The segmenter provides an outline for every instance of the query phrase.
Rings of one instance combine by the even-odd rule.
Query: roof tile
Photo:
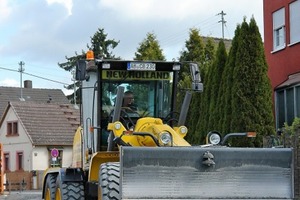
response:
[[[47,102],[59,104],[69,104],[68,100],[62,91],[63,90],[57,89],[49,89],[29,88],[22,88],[22,96],[25,101],[26,102],[30,102],[47,103]],[[20,101],[21,93],[21,89],[16,87],[6,87],[0,86],[0,117],[1,117],[9,101]]]
[[[12,107],[15,111],[32,141],[34,145],[72,145],[74,135],[76,130],[80,123],[79,110],[75,109],[72,104],[64,104],[63,106],[59,104],[26,102],[19,102],[12,102],[10,103]],[[66,109],[68,114],[66,114]]]

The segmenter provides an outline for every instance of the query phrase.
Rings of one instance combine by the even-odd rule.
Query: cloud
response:
[[[6,22],[4,30],[10,30],[6,33],[0,33],[8,35],[6,41],[3,41],[0,50],[1,56],[17,55],[23,58],[30,59],[34,59],[37,61],[51,61],[56,60],[55,64],[58,62],[60,55],[62,59],[65,57],[64,50],[67,49],[74,47],[68,44],[68,40],[60,40],[63,38],[58,35],[66,35],[63,37],[67,38],[71,36],[72,30],[68,30],[68,32],[59,32],[63,30],[64,23],[68,18],[68,14],[64,5],[58,3],[56,4],[49,4],[43,1],[30,0],[27,4],[15,6],[14,11],[7,22]],[[11,24],[15,25],[12,28]],[[58,55],[60,51],[62,54]],[[4,46],[3,43],[7,43]]]
[[[107,38],[116,40],[121,42],[113,52],[117,55],[125,59],[132,59],[139,44],[145,37],[148,32],[154,32],[161,43],[165,50],[173,49],[169,47],[179,47],[177,55],[174,55],[175,50],[172,51],[170,58],[177,57],[187,38],[189,29],[193,27],[199,28],[202,35],[207,36],[221,37],[221,24],[217,22],[221,19],[217,14],[221,11],[221,7],[226,13],[225,19],[227,22],[225,32],[225,36],[233,37],[237,22],[242,22],[244,14],[250,18],[254,11],[257,13],[257,3],[262,0],[244,1],[240,3],[239,9],[236,9],[236,0],[215,0],[211,1],[195,0],[150,0],[91,0],[87,1],[77,0],[27,0],[13,7],[9,7],[6,0],[1,0],[1,3],[10,9],[13,9],[6,21],[5,26],[1,26],[0,49],[0,53],[1,57],[15,55],[24,61],[31,60],[42,63],[50,62],[57,67],[56,63],[66,61],[64,56],[73,56],[76,52],[81,53],[81,50],[86,50],[87,43],[90,43],[90,38],[96,32],[98,28],[103,28],[107,34]]]
[[[0,24],[6,19],[8,18],[12,11],[12,9],[8,4],[8,0],[1,0],[0,3]]]
[[[72,14],[73,1],[71,0],[46,0],[49,5],[56,3],[61,4],[67,9],[69,15],[73,15]]]
[[[15,87],[16,87],[20,86],[18,81],[14,79],[10,79],[6,78],[6,79],[0,81],[0,85],[2,86]]]
[[[184,0],[186,1],[178,0],[162,0],[164,1],[158,0],[147,1],[133,0],[100,0],[99,6],[110,10],[115,13],[117,13],[120,18],[132,19],[137,21],[158,19],[165,20],[171,20],[169,19],[177,20],[181,20],[189,18],[189,17],[198,15],[202,11],[208,9],[209,5],[208,3],[203,4],[203,1],[195,0]]]

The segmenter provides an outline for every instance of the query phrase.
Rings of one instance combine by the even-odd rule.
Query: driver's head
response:
[[[134,97],[133,92],[129,91],[127,91],[124,93],[123,106],[124,107],[129,107],[134,104]]]

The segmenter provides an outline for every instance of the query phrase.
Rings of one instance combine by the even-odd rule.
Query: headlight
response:
[[[187,127],[183,126],[179,127],[179,129],[181,134],[186,134],[187,132]]]
[[[119,130],[121,128],[121,124],[119,123],[115,123],[114,126],[116,130]]]
[[[217,132],[209,132],[207,136],[208,143],[216,145],[220,143],[221,141],[221,137],[219,133]]]
[[[171,133],[166,132],[162,132],[160,135],[160,141],[165,145],[167,145],[171,143],[172,139],[171,135],[169,134]]]

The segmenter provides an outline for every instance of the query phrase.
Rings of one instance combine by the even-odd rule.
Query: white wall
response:
[[[9,109],[9,110],[0,129],[0,140],[3,145],[4,154],[5,153],[9,153],[10,157],[10,168],[11,172],[16,170],[17,156],[17,152],[23,152],[24,163],[23,163],[25,171],[29,171],[31,168],[31,156],[32,144],[29,138],[25,132],[24,129],[21,124],[18,120],[15,114],[12,109]],[[7,130],[7,121],[18,121],[18,131],[19,135],[17,136],[6,136]]]
[[[62,167],[70,167],[72,163],[72,147],[64,147],[63,152],[63,163]]]
[[[32,169],[35,170],[44,170],[48,168],[49,166],[49,153],[47,148],[43,146],[39,147],[34,147],[32,151]]]
[[[48,168],[49,168],[51,157],[48,149],[44,146],[37,146],[33,148],[32,153],[32,169],[35,170],[44,170]],[[63,147],[62,152],[63,150],[62,161],[62,167],[67,167],[71,166],[72,158],[72,147]]]

